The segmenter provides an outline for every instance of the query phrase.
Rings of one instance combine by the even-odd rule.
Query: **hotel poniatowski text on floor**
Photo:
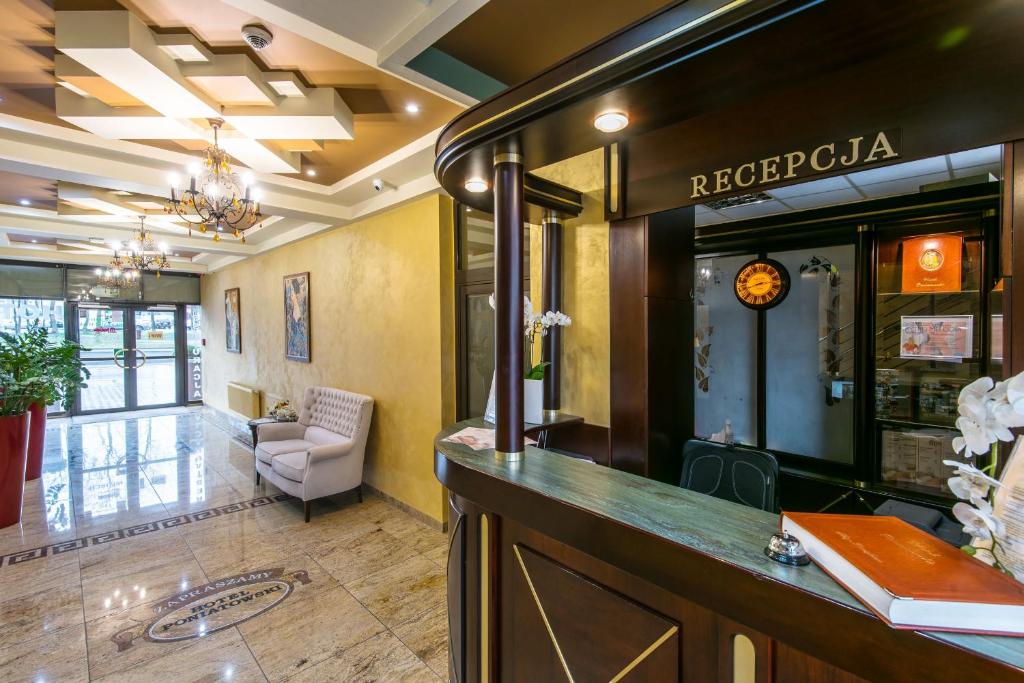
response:
[[[953,459],[958,392],[979,376],[1010,377],[1024,370],[1024,99],[1020,95],[1024,6],[1017,2],[712,1],[675,3],[468,110],[442,130],[436,148],[435,174],[447,192],[475,212],[494,213],[495,442],[481,450],[445,439],[480,420],[443,430],[435,444],[435,473],[450,492],[451,549],[448,561],[450,680],[925,681],[1024,680],[1024,638],[891,628],[816,565],[783,566],[763,552],[783,510],[865,512],[886,503],[898,515],[917,509],[929,516],[952,503],[942,459]],[[603,212],[609,226],[610,427],[588,463],[559,454],[550,439],[543,449],[525,443],[523,374],[524,219],[543,228],[543,306],[560,300],[562,226],[586,209],[585,189],[553,183],[543,168],[603,148]],[[710,446],[700,438],[733,443],[707,457],[764,471],[762,496],[753,500],[734,469],[730,503],[692,492],[695,466],[686,453]],[[550,368],[544,408],[559,410],[557,383],[566,372],[557,345],[544,349]],[[919,575],[927,587],[962,578]],[[933,533],[957,543],[936,521]]]

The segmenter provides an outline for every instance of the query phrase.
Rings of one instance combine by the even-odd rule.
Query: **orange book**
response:
[[[942,235],[906,239],[902,243],[902,276],[901,289],[903,293],[961,292],[962,286],[961,280],[963,237],[955,235]]]
[[[786,512],[782,517],[782,529],[800,540],[811,559],[892,627],[919,630],[957,631],[1009,635],[1024,635],[1024,584],[968,556],[958,549],[895,517]]]

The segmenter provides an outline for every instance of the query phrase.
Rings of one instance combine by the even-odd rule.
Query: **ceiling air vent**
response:
[[[717,210],[750,204],[758,203],[771,200],[771,196],[764,192],[757,192],[748,194],[739,195],[709,202],[704,205],[710,209]]]
[[[258,52],[264,49],[270,45],[273,39],[272,35],[265,27],[258,25],[247,25],[242,28],[242,35],[246,43],[254,50]]]

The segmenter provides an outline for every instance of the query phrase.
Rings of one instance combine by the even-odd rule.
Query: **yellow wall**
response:
[[[563,333],[562,411],[584,417],[589,424],[609,426],[610,347],[609,342],[609,224],[604,220],[603,197],[603,150],[599,149],[539,170],[534,174],[584,192],[584,211],[578,218],[566,221],[564,228],[563,283],[563,312],[572,317],[573,323]],[[531,230],[531,300],[539,310],[541,301],[542,230]]]
[[[204,334],[208,342],[204,352],[205,402],[226,411],[226,382],[235,381],[255,386],[269,393],[299,400],[306,385],[326,385],[369,395],[376,399],[365,467],[366,483],[440,521],[445,517],[442,488],[433,473],[433,438],[442,425],[454,419],[454,324],[452,203],[449,199],[434,195],[387,212],[260,255],[203,277],[202,293]],[[282,279],[285,275],[309,270],[313,361],[309,364],[284,360],[284,307]],[[240,287],[242,354],[225,351],[223,290]]]

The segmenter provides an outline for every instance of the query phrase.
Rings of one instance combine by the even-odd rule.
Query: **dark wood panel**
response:
[[[547,447],[585,455],[594,459],[597,464],[608,466],[610,457],[609,436],[609,428],[585,423],[578,423],[554,430],[549,431]]]
[[[558,679],[561,672],[577,681],[607,681],[628,674],[630,680],[678,681],[679,625],[619,595],[517,542],[502,549],[506,557],[505,571],[515,575],[509,583],[513,593],[505,597],[505,604],[515,604],[515,617],[508,627],[511,650],[504,659],[512,669],[511,680]]]
[[[775,643],[774,662],[774,683],[870,683],[866,680],[799,651],[782,643]],[[899,666],[898,660],[894,665]]]
[[[1004,197],[1005,197],[1003,221],[1004,232],[1009,233],[1009,273],[1011,277],[1004,284],[1004,374],[1008,377],[1024,370],[1024,140],[1004,147],[1005,161]],[[1009,315],[1014,310],[1019,315]]]
[[[468,624],[465,599],[467,594],[466,585],[466,516],[459,506],[456,495],[449,493],[449,551],[446,568],[447,572],[447,582],[449,675],[452,682],[466,681],[466,633],[465,628]]]
[[[615,323],[610,328],[610,356],[613,360],[610,370],[610,425],[611,467],[646,476],[646,444],[647,440],[646,417],[646,308],[644,304],[645,237],[646,219],[640,218],[610,223],[609,244],[609,316]]]

